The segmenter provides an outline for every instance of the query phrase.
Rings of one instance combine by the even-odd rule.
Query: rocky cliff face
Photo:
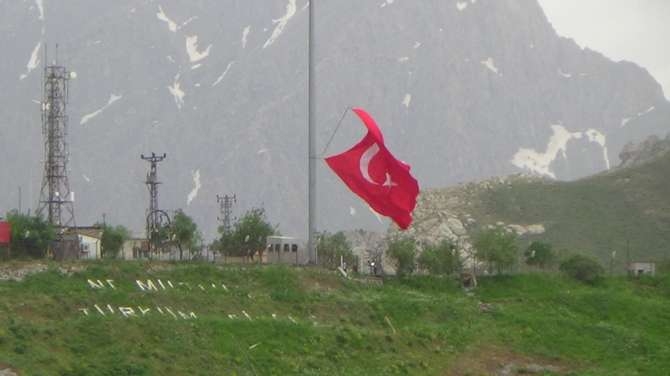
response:
[[[0,39],[5,63],[0,66],[0,154],[5,162],[0,170],[0,208],[16,207],[18,186],[23,186],[24,207],[35,208],[41,179],[40,78],[45,46],[49,45],[49,60],[56,56],[55,45],[59,42],[58,59],[78,74],[70,89],[70,177],[79,223],[92,223],[106,213],[108,220],[142,230],[148,198],[143,182],[148,165],[138,158],[144,152],[168,153],[158,172],[161,181],[159,204],[163,209],[184,208],[211,237],[216,227],[216,193],[238,193],[237,214],[248,207],[264,205],[272,222],[279,222],[282,233],[304,235],[306,204],[306,80],[307,4],[306,0],[238,1],[234,0],[69,2],[61,3],[37,1],[0,2]],[[323,148],[344,108],[361,105],[377,118],[392,151],[410,164],[424,189],[521,171],[559,179],[572,179],[609,168],[625,143],[667,131],[670,108],[660,87],[644,69],[627,62],[616,63],[555,34],[536,1],[498,0],[357,1],[345,0],[316,3],[318,149]],[[387,222],[379,220],[322,165],[319,172],[319,227],[333,229],[361,228],[384,229]],[[357,141],[363,128],[349,115],[328,152],[337,152]]]
[[[620,166],[621,168],[638,166],[658,158],[670,152],[670,134],[664,139],[654,135],[650,137],[643,142],[635,144],[631,142],[625,145],[620,154],[620,158],[621,162]]]
[[[474,252],[472,236],[482,229],[500,227],[521,237],[544,234],[545,230],[544,223],[506,223],[499,220],[496,213],[478,210],[483,193],[495,190],[501,187],[510,187],[515,184],[523,184],[547,181],[544,179],[529,175],[515,175],[504,177],[499,177],[482,181],[458,185],[442,189],[428,190],[421,193],[414,215],[415,221],[407,231],[400,231],[393,225],[389,231],[389,238],[410,236],[421,244],[439,244],[442,240],[447,240],[456,245],[461,254],[461,258],[466,265],[471,265],[474,259]]]

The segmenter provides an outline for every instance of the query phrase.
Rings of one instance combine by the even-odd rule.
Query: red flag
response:
[[[361,141],[346,152],[326,158],[326,162],[330,167],[352,191],[368,203],[370,207],[380,214],[391,218],[401,229],[407,229],[412,221],[412,213],[416,204],[416,200],[419,190],[418,183],[410,173],[410,166],[394,157],[385,146],[382,133],[372,117],[363,109],[353,109],[368,129],[368,133]]]

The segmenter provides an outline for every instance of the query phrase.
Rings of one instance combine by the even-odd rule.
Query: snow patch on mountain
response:
[[[550,170],[551,164],[555,161],[559,154],[565,159],[567,159],[566,151],[568,142],[572,140],[582,139],[585,135],[590,142],[600,145],[603,150],[604,160],[608,170],[610,167],[606,143],[606,136],[602,133],[594,129],[589,129],[584,132],[571,132],[561,125],[550,125],[553,133],[544,152],[538,152],[532,149],[520,148],[511,161],[516,167],[527,170],[556,179],[555,173]]]
[[[159,11],[156,15],[158,19],[168,24],[168,28],[171,32],[175,33],[179,30],[198,18],[195,16],[191,17],[179,25],[174,21],[168,17],[160,5],[159,6]]]
[[[248,39],[248,36],[251,30],[251,25],[249,25],[245,27],[242,34],[242,38],[241,40],[243,50],[246,47]]]
[[[581,132],[570,132],[561,125],[550,125],[553,133],[544,152],[538,152],[532,149],[521,148],[513,157],[512,162],[517,168],[527,169],[536,173],[556,178],[555,174],[550,169],[550,165],[557,157],[561,153],[563,157],[567,159],[566,150],[568,141],[575,139],[580,139],[582,136]]]
[[[289,21],[296,13],[297,8],[296,5],[296,0],[289,0],[286,9],[286,14],[278,19],[271,21],[276,24],[277,24],[271,35],[269,39],[264,43],[263,48],[264,49],[272,45],[281,34],[282,34],[285,27]]]
[[[196,198],[201,187],[200,171],[198,169],[193,172],[192,171],[192,175],[194,186],[190,193],[188,194],[187,199],[187,206],[189,206],[192,201]]]
[[[643,111],[639,112],[635,115],[631,117],[626,117],[621,119],[620,127],[625,127],[629,121],[633,119],[634,118],[638,118],[643,116],[655,110],[655,106],[652,106],[647,109]]]
[[[91,113],[87,114],[82,117],[80,121],[80,125],[84,125],[90,121],[92,119],[96,117],[114,103],[122,98],[122,95],[119,95],[111,94],[109,99],[106,105],[105,105],[99,109]]]
[[[218,85],[225,77],[229,71],[232,66],[233,66],[235,62],[234,61],[230,61],[232,62],[229,62],[225,70],[224,71],[217,79],[212,85],[212,87],[214,87]]]
[[[35,2],[37,6],[39,14],[38,19],[43,21],[44,19],[44,9],[43,0],[35,0]]]
[[[195,63],[209,56],[210,51],[212,46],[211,44],[206,47],[202,52],[198,51],[198,35],[192,36],[186,36],[186,48],[189,59],[191,63]]]
[[[467,0],[463,1],[457,1],[456,3],[456,7],[458,11],[464,11],[468,6],[469,5]],[[475,4],[477,0],[470,0],[471,5],[472,4]]]
[[[412,95],[408,93],[404,96],[404,98],[402,104],[407,108],[409,108],[412,100]]]
[[[167,23],[168,25],[169,30],[173,33],[177,31],[177,24],[167,16],[161,6],[159,4],[159,7],[158,5],[159,11],[156,15],[158,19]]]
[[[486,67],[488,69],[493,72],[493,73],[502,75],[500,72],[499,74],[499,70],[496,66],[494,61],[492,57],[488,57],[488,59],[480,61],[480,63]]]
[[[570,73],[563,72],[561,68],[558,69],[558,74],[563,77],[566,78],[571,78],[572,76],[572,74]]]
[[[31,54],[31,56],[26,66],[27,71],[26,72],[26,73],[20,75],[19,79],[22,80],[26,78],[30,73],[33,70],[40,64],[39,55],[39,51],[41,47],[41,40],[34,48]]]
[[[653,111],[654,109],[655,111],[655,106],[652,106],[650,107],[646,110],[642,112],[638,113],[638,116],[642,116],[647,114]]]
[[[387,6],[388,5],[392,5],[394,2],[394,0],[386,0],[380,4],[380,8],[383,8]]]
[[[173,96],[178,109],[182,109],[181,108],[184,103],[184,99],[185,94],[183,90],[181,90],[181,85],[179,81],[180,77],[180,74],[177,74],[175,77],[172,85],[167,87],[169,91]]]

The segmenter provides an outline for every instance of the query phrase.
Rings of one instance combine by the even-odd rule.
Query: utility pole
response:
[[[74,193],[70,188],[67,173],[68,169],[69,153],[66,137],[67,133],[68,117],[66,112],[69,92],[69,81],[72,75],[64,66],[60,66],[55,62],[49,66],[46,62],[43,74],[43,93],[41,117],[42,121],[42,132],[44,139],[44,169],[40,195],[40,199],[37,212],[38,216],[44,216],[48,223],[55,227],[57,232],[54,246],[55,256],[65,257],[64,234],[68,228],[76,228],[74,209]],[[78,240],[74,244],[78,255]],[[47,58],[45,53],[45,63]]]
[[[316,246],[316,168],[316,117],[315,62],[314,26],[315,4],[316,1],[310,0],[309,6],[308,57],[308,217],[308,252],[309,262],[313,264],[318,264],[318,256]]]
[[[228,195],[221,196],[217,194],[217,203],[219,203],[219,207],[221,216],[217,217],[220,222],[224,233],[230,233],[232,230],[232,221],[231,223],[232,215],[232,208],[236,201],[236,196],[234,193],[232,196]]]
[[[141,155],[141,159],[150,163],[150,168],[145,183],[149,191],[150,196],[149,207],[146,219],[146,234],[149,246],[149,254],[158,250],[161,242],[160,235],[160,229],[169,223],[169,217],[165,211],[159,209],[158,204],[158,186],[162,183],[158,181],[157,174],[158,164],[166,158],[166,154],[158,155],[152,152],[150,156]]]
[[[630,271],[631,260],[630,251],[630,241],[628,237],[627,239],[627,260],[626,269],[626,273],[629,273]]]

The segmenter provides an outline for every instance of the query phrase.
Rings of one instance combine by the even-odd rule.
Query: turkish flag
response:
[[[366,126],[368,132],[362,140],[347,151],[340,154],[328,157],[324,160],[329,166],[352,191],[368,203],[370,207],[380,214],[389,217],[402,229],[407,229],[412,221],[412,212],[416,205],[416,199],[419,192],[418,182],[410,173],[410,165],[396,159],[385,146],[383,136],[375,121],[368,113],[361,109],[355,108],[353,110]]]

